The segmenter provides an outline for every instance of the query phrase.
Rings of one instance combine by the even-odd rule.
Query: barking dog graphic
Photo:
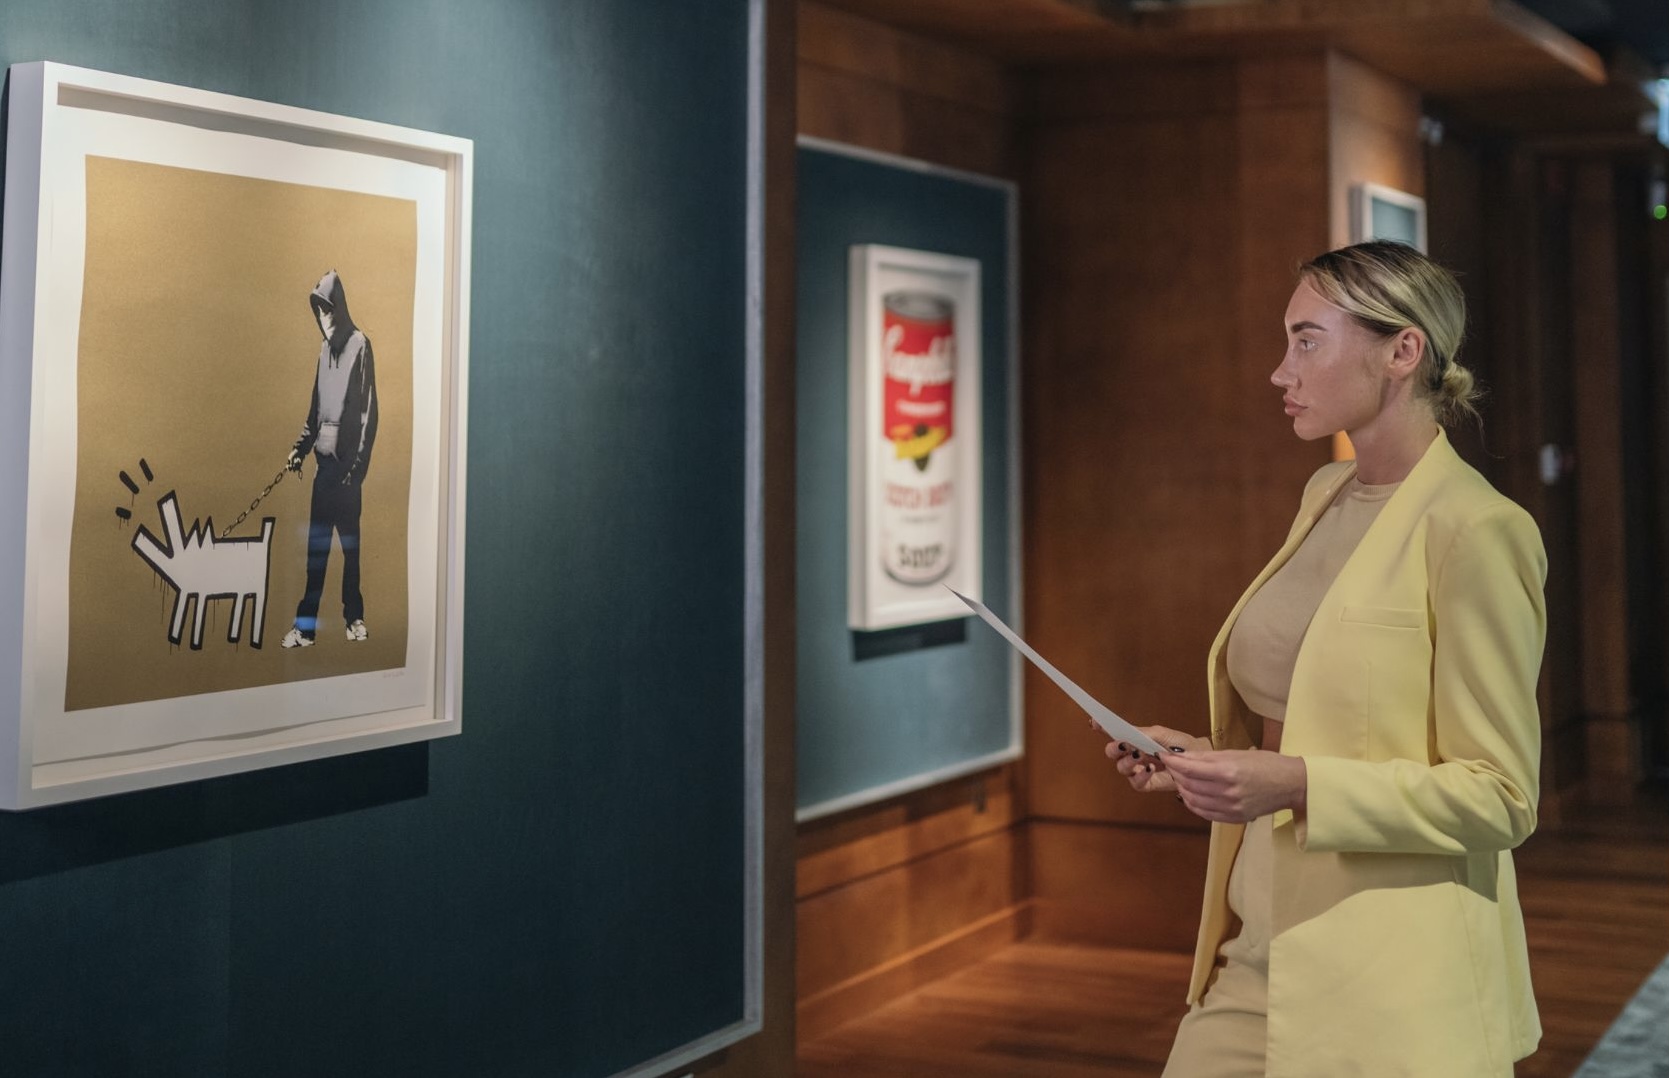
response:
[[[270,568],[270,543],[276,517],[262,517],[260,537],[215,538],[212,518],[184,530],[175,490],[168,493],[157,502],[165,537],[161,541],[142,525],[132,539],[131,548],[177,591],[168,635],[171,644],[181,643],[187,604],[196,600],[190,645],[195,651],[202,648],[207,606],[212,599],[234,599],[227,640],[236,644],[241,631],[246,600],[253,600],[250,636],[251,647],[261,648]]]

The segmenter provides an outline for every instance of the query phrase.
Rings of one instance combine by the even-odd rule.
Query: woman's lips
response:
[[[1299,404],[1289,399],[1284,398],[1285,411],[1288,416],[1295,416],[1304,409],[1305,406]]]

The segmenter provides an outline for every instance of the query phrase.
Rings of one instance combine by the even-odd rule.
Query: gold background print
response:
[[[78,452],[72,535],[66,711],[404,667],[407,630],[407,519],[412,446],[412,335],[416,258],[416,203],[406,200],[107,158],[87,158],[87,235],[77,371]],[[342,551],[333,537],[314,648],[280,649],[304,590],[309,509],[316,463],[309,453],[301,479],[288,474],[232,537],[259,537],[262,517],[277,518],[270,544],[262,648],[250,646],[253,604],[247,602],[238,643],[226,640],[234,601],[210,600],[201,650],[190,648],[194,610],[188,609],[180,645],[167,639],[176,593],[130,546],[141,524],[166,544],[158,500],[175,491],[184,528],[211,517],[217,539],[281,469],[308,413],[322,338],[307,299],[321,276],[334,268],[340,276],[350,316],[372,343],[380,422],[361,498],[361,585],[370,640],[346,642],[341,597]],[[118,477],[125,472],[140,489],[134,496]],[[141,458],[155,476],[147,483]]]

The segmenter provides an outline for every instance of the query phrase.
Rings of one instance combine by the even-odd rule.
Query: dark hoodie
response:
[[[333,270],[323,276],[309,297],[311,306],[323,336],[309,413],[294,448],[298,456],[314,450],[321,466],[333,464],[344,469],[355,483],[363,480],[368,470],[378,424],[378,407],[371,342],[352,322],[340,277]],[[329,313],[334,327],[325,334],[325,315]]]

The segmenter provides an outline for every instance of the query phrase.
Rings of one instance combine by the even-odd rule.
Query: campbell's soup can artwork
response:
[[[882,356],[884,362],[880,534],[883,567],[892,578],[909,585],[928,585],[944,577],[953,565],[956,542],[956,454],[952,445],[956,359],[955,306],[948,298],[930,291],[893,291],[883,295]]]

